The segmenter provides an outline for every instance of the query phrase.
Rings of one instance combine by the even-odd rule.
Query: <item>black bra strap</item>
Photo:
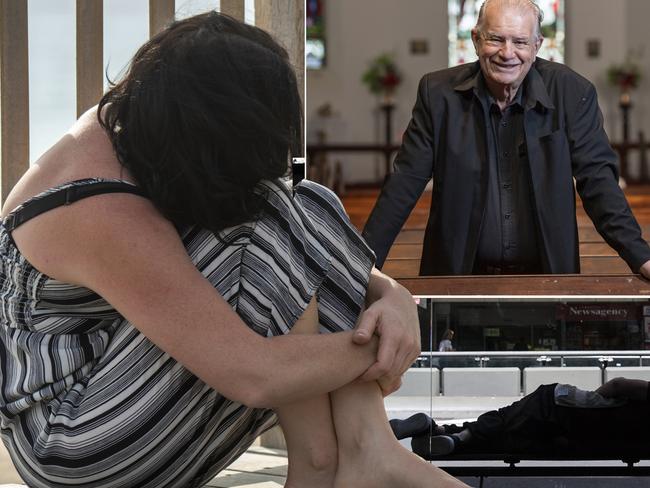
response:
[[[19,209],[9,214],[4,220],[3,225],[10,234],[17,227],[30,219],[59,206],[68,205],[84,198],[100,194],[109,193],[130,193],[145,196],[142,189],[131,184],[118,181],[95,181],[84,184],[78,184],[67,187],[28,201]]]

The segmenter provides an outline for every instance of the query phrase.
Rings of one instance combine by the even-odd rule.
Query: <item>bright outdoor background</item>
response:
[[[30,159],[32,163],[64,134],[76,119],[75,42],[75,0],[28,0],[29,36]],[[139,46],[148,39],[148,0],[104,0],[104,70],[110,80],[117,78]],[[220,0],[176,0],[177,18],[182,18],[209,10],[220,8]],[[254,0],[245,0],[245,22],[254,23]],[[104,86],[109,85],[105,78]]]

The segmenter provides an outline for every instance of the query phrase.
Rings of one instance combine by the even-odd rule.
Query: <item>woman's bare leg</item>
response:
[[[329,405],[329,398],[326,394],[323,398],[316,398],[284,406],[276,409],[284,434],[287,443],[288,457],[288,473],[285,487],[289,488],[333,488],[337,465],[337,443],[332,421]]]
[[[329,394],[311,398],[285,405],[275,409],[284,432],[288,450],[289,468],[286,487],[297,488],[309,487],[314,488],[383,488],[414,487],[459,488],[465,485],[406,449],[397,441],[391,430],[386,416],[381,389],[377,382],[362,382],[356,381]],[[291,333],[318,333],[318,316],[316,302],[313,301],[300,319],[293,327]]]
[[[298,488],[333,488],[336,471],[338,454],[336,437],[332,420],[329,395],[326,394],[293,403],[284,405],[275,409],[287,443],[289,466],[287,480],[285,487]],[[310,333],[314,334],[318,333],[318,314],[316,300],[312,301],[303,315],[293,327],[291,333],[298,334]]]
[[[391,430],[386,416],[381,390],[376,382],[357,382],[346,386],[330,394],[334,424],[337,437],[339,458],[335,488],[391,487],[418,488],[459,488],[468,486],[404,448],[397,440]]]

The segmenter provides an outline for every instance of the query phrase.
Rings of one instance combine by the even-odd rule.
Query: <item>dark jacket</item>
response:
[[[475,87],[480,71],[479,62],[426,74],[420,82],[416,104],[399,152],[394,162],[394,172],[388,177],[364,230],[364,236],[377,255],[377,266],[381,266],[394,240],[429,180],[433,177],[433,195],[424,241],[420,275],[471,274],[476,253],[486,196],[487,174],[486,121]],[[531,177],[531,189],[543,273],[579,273],[579,257],[576,206],[573,179],[586,211],[599,232],[635,272],[650,258],[650,251],[618,185],[617,158],[604,131],[595,89],[590,82],[565,66],[538,58],[524,80],[525,107],[524,126],[526,144],[519,151],[527,151]]]

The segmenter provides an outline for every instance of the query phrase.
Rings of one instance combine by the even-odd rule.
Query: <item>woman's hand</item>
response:
[[[401,387],[402,383],[402,376],[395,377],[391,376],[384,376],[377,379],[377,383],[378,383],[381,389],[382,393],[384,397],[388,396],[396,391]]]
[[[411,294],[402,286],[373,267],[369,284],[366,302],[368,306],[361,319],[353,336],[353,341],[357,344],[365,344],[370,340],[373,334],[379,336],[379,347],[376,361],[364,374],[361,379],[367,381],[378,380],[385,395],[397,389],[401,383],[401,375],[410,367],[421,352],[421,347],[418,316],[415,302]]]

